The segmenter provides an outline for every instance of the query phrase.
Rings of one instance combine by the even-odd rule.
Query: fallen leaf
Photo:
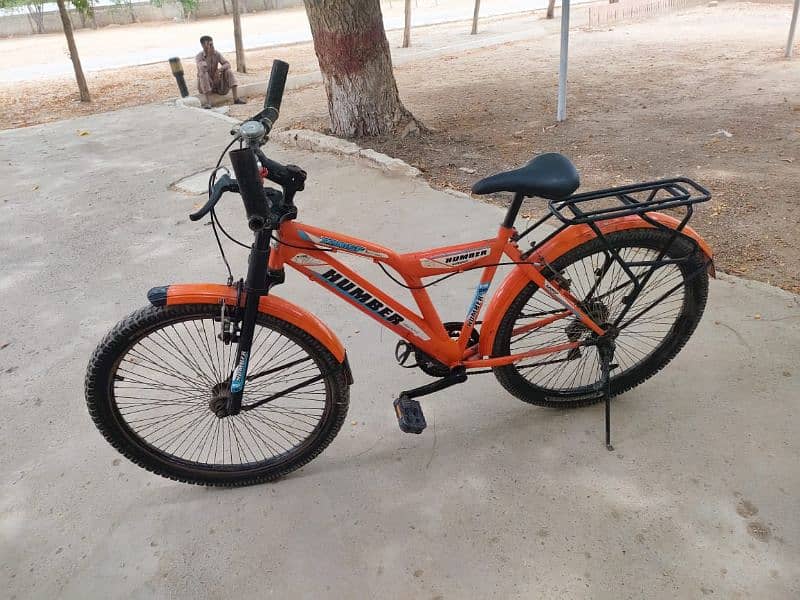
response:
[[[789,163],[793,163],[793,160],[795,159],[789,158],[783,158],[780,160],[782,160]]]
[[[79,130],[78,133],[79,136],[87,136],[89,135],[89,131],[87,130]]]
[[[34,191],[38,190],[39,189],[39,185],[37,184],[35,184],[32,189]]]
[[[754,317],[755,320],[761,320],[762,317],[761,314],[755,314]]]

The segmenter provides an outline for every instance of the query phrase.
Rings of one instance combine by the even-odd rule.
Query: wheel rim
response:
[[[683,313],[686,296],[685,286],[680,285],[686,278],[677,264],[668,264],[657,269],[649,279],[621,322],[614,361],[620,367],[613,372],[612,381],[625,375],[642,363],[667,341]],[[584,307],[593,318],[613,323],[625,307],[621,300],[634,289],[622,267],[615,261],[608,267],[606,253],[600,250],[572,262],[558,271],[569,284],[569,291],[583,303]],[[566,351],[544,357],[522,361],[514,365],[518,373],[530,383],[555,395],[597,394],[601,378],[599,357],[595,348],[590,346],[572,352]],[[536,330],[511,336],[510,353],[517,353],[572,341],[584,341],[594,335],[573,316],[556,321]],[[564,311],[563,307],[540,290],[536,290],[521,309],[514,325],[515,330],[542,317]],[[616,248],[620,256],[626,263],[654,260],[660,255],[658,250],[639,246],[627,247]],[[660,303],[629,323],[630,320],[675,286],[680,286]],[[635,266],[630,269],[639,280],[650,270],[648,266]]]
[[[189,315],[164,323],[135,340],[123,354],[113,371],[111,399],[116,417],[128,435],[148,451],[191,468],[219,471],[257,469],[289,460],[312,442],[319,433],[328,413],[327,401],[328,389],[324,378],[251,410],[220,419],[209,408],[213,387],[228,379],[235,359],[235,344],[226,345],[218,339],[219,325],[211,315]],[[322,374],[321,368],[305,348],[296,341],[258,322],[253,341],[248,372],[255,373],[276,366],[287,364],[292,366],[247,383],[242,401],[243,406],[252,403]]]

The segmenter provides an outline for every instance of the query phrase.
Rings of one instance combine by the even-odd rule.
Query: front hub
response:
[[[226,380],[213,386],[211,389],[211,398],[209,402],[209,409],[220,419],[230,416],[227,408],[232,397],[230,390],[230,381]]]

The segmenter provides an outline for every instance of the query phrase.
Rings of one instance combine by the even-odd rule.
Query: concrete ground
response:
[[[223,491],[178,484],[145,472],[118,455],[93,427],[83,403],[83,378],[87,359],[103,333],[128,312],[144,304],[148,287],[178,281],[225,280],[209,227],[188,222],[187,214],[200,199],[168,190],[171,183],[212,164],[227,139],[228,124],[195,110],[156,105],[0,133],[0,228],[0,384],[0,400],[7,413],[0,423],[0,585],[5,598],[705,598],[797,598],[800,593],[799,459],[800,299],[774,288],[728,277],[713,282],[707,313],[692,341],[664,372],[614,402],[615,453],[602,448],[602,406],[560,412],[528,406],[508,396],[489,374],[423,400],[430,428],[420,437],[400,433],[390,404],[397,392],[427,378],[393,365],[394,336],[295,274],[278,292],[322,316],[346,343],[355,376],[350,414],[340,435],[319,458],[279,483]],[[403,250],[491,236],[502,213],[495,207],[435,192],[421,181],[393,178],[346,160],[269,147],[278,159],[295,161],[309,171],[308,189],[298,197],[302,220],[367,237]],[[437,292],[446,319],[463,319],[474,279],[460,279]],[[243,209],[230,197],[222,209],[223,221],[244,236]],[[231,261],[242,274],[242,253],[230,250]]]

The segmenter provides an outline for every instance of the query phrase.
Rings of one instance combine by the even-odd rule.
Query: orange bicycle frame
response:
[[[569,316],[577,317],[585,326],[599,335],[605,331],[578,307],[579,302],[568,292],[546,277],[530,262],[523,260],[516,243],[512,239],[515,229],[501,226],[495,238],[410,253],[399,254],[390,249],[367,241],[293,221],[287,221],[282,224],[277,232],[279,243],[273,244],[269,262],[270,271],[277,271],[288,265],[342,298],[422,351],[448,367],[462,366],[468,369],[502,366],[530,357],[565,351],[580,346],[577,341],[500,357],[491,357],[481,350],[482,345],[468,343],[498,265],[505,255],[510,263],[516,263],[521,273],[564,307],[564,311],[525,325],[514,333],[532,331]],[[433,276],[458,273],[483,268],[479,284],[466,314],[459,338],[451,338],[423,285],[423,279]],[[343,252],[387,265],[399,273],[409,288],[419,310],[419,314],[396,300],[334,257],[337,252]]]

